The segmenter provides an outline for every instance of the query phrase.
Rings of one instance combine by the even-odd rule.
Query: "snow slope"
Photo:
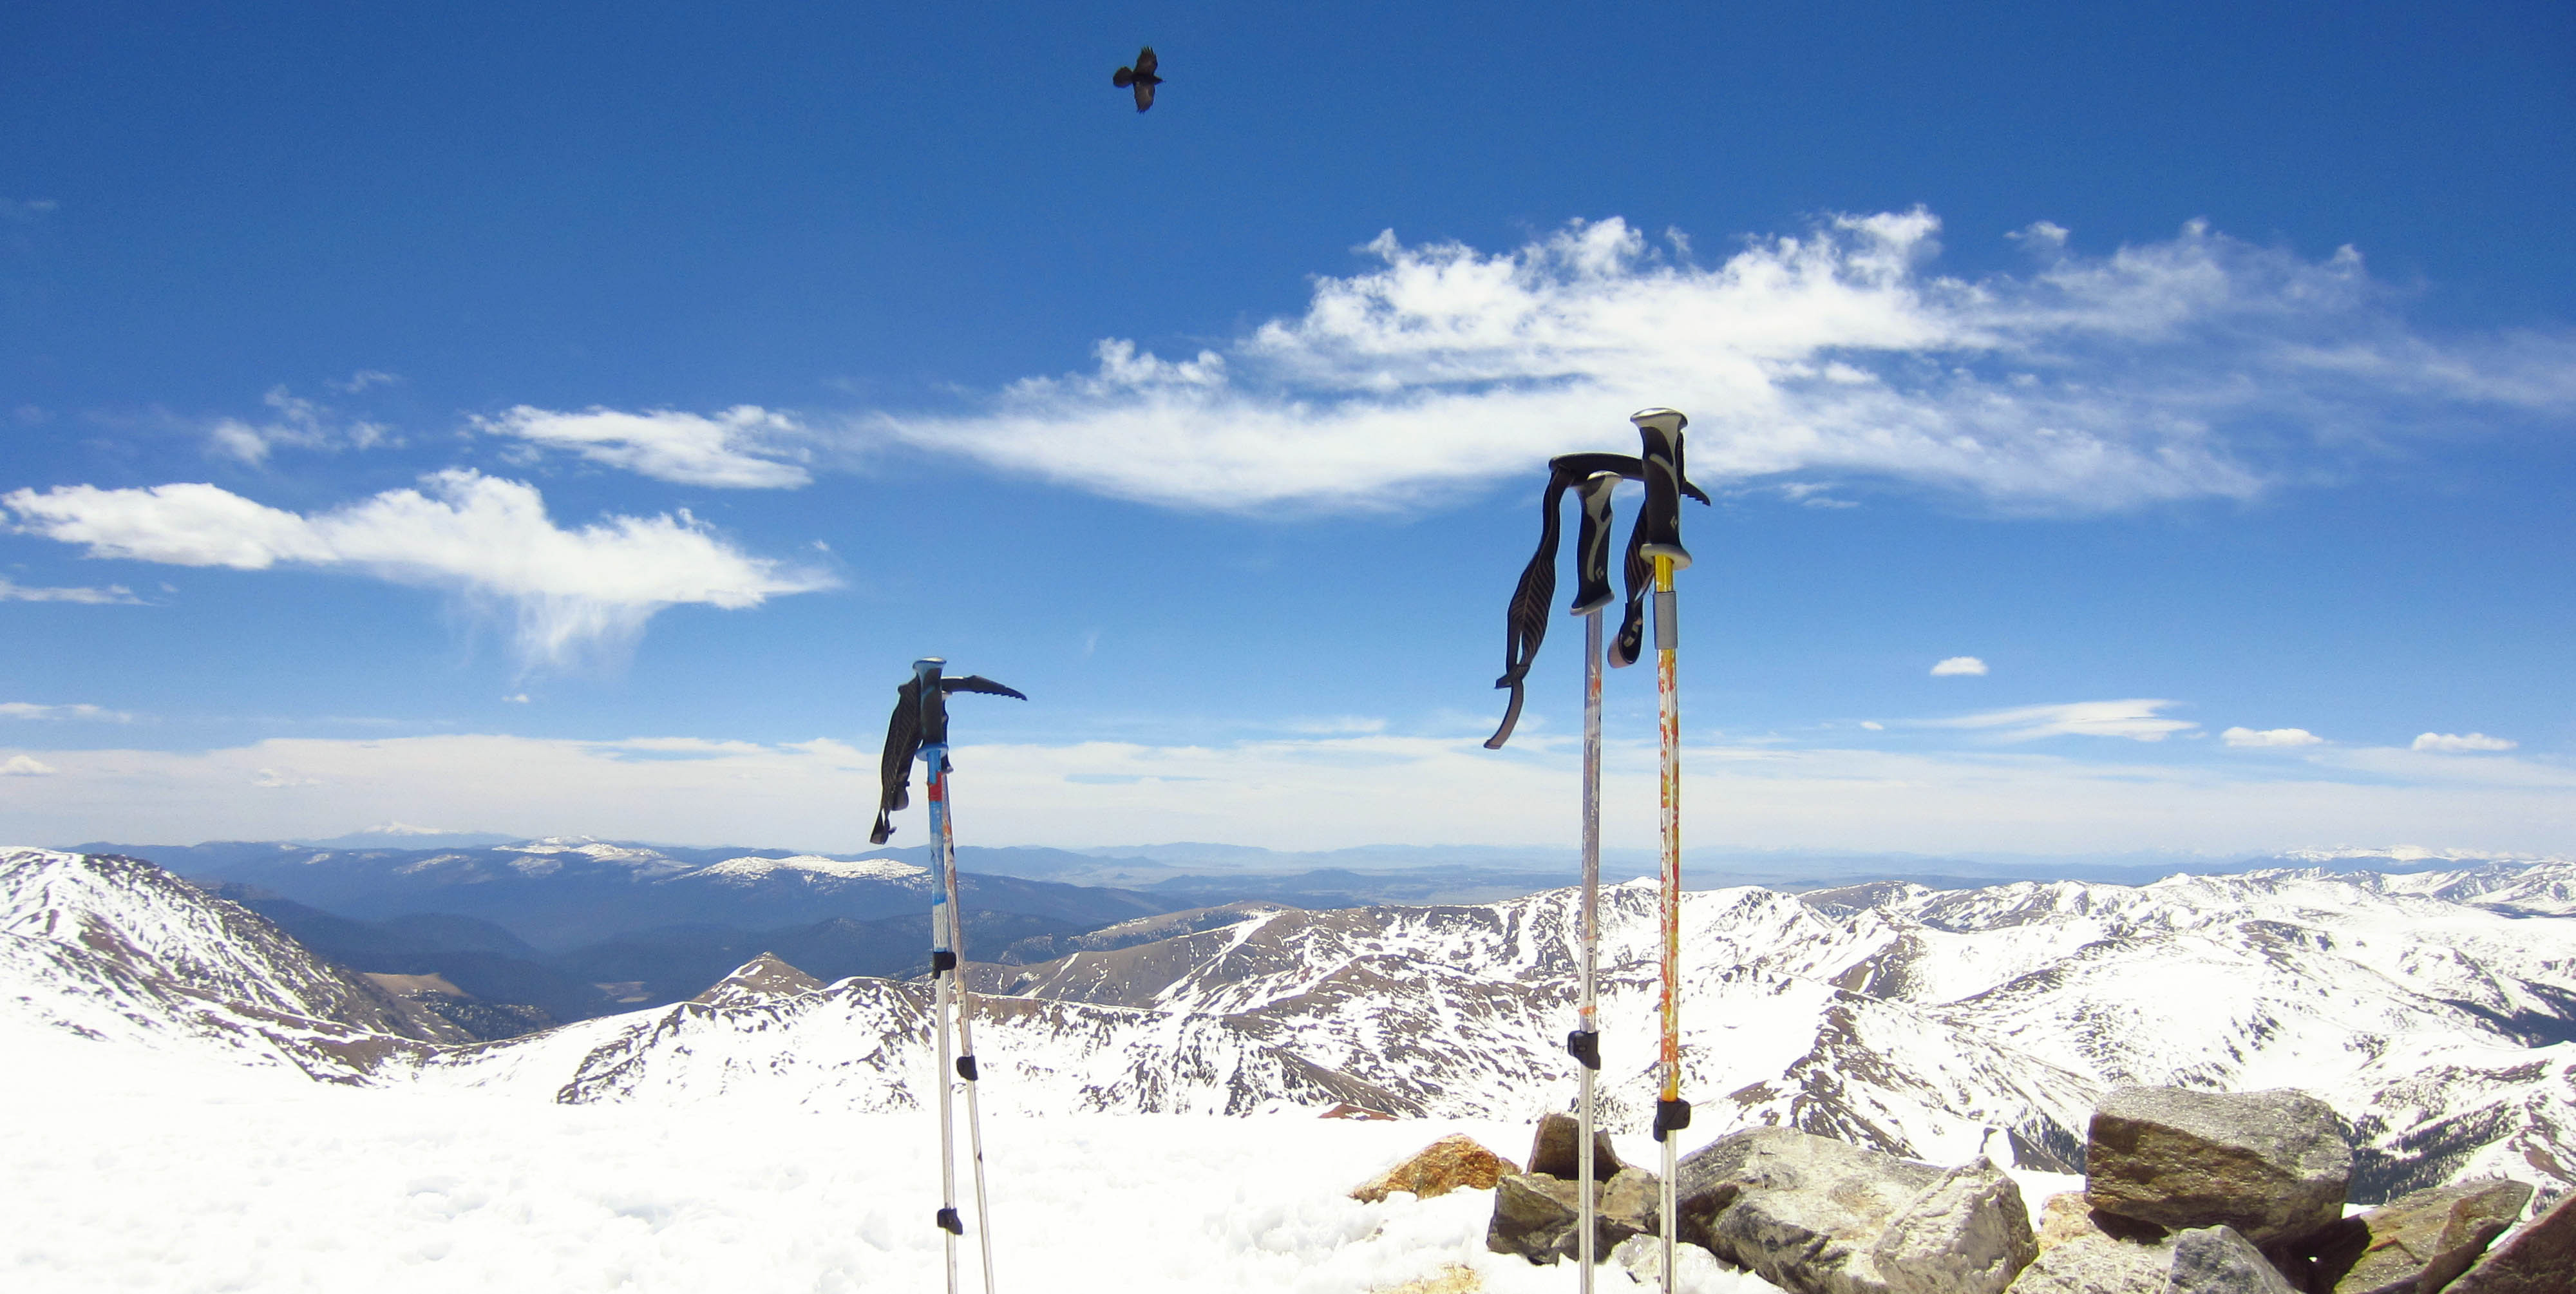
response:
[[[2077,1169],[2088,1110],[2105,1086],[2136,1082],[2241,1089],[2293,1085],[2318,1093],[2347,1118],[2357,1142],[2361,1200],[2464,1175],[2503,1172],[2561,1190],[2576,1183],[2576,918],[2531,914],[2576,880],[2576,865],[2552,862],[2394,876],[2309,869],[2170,879],[2148,886],[2027,883],[1956,892],[1885,883],[1801,896],[1750,888],[1695,892],[1684,901],[1686,1094],[1698,1104],[1691,1143],[1749,1124],[1788,1124],[1938,1163],[1981,1153],[2042,1172]],[[1306,911],[1258,906],[1161,916],[1081,937],[1078,952],[1038,966],[972,966],[986,1107],[1011,1117],[1098,1113],[1273,1115],[1349,1103],[1419,1119],[1525,1121],[1569,1102],[1576,1077],[1560,1041],[1571,1024],[1577,895],[1559,890],[1495,904]],[[932,1074],[921,985],[860,977],[817,988],[771,972],[696,1001],[474,1047],[426,1048],[344,1020],[382,1044],[355,1064],[377,1083],[526,1104],[901,1114],[925,1104]],[[168,1047],[205,1041],[202,1023],[168,995],[286,1001],[256,967],[284,962],[225,949],[221,907],[126,864],[17,850],[0,858],[17,945],[1,968],[19,1016],[98,1036]],[[1652,1102],[1649,1040],[1657,995],[1654,888],[1635,882],[1607,890],[1602,902],[1606,1120],[1639,1135]],[[149,925],[185,931],[150,976],[87,959],[86,932]],[[280,1046],[275,1025],[236,1028],[232,1049]]]
[[[286,1068],[336,1081],[368,1081],[387,1057],[430,1050],[421,1044],[470,1042],[465,1031],[359,977],[320,960],[264,919],[236,905],[211,898],[146,862],[32,849],[0,849],[0,1015],[78,1035],[150,1049],[218,1053],[248,1064]]]
[[[943,1288],[934,1131],[926,1116],[727,1102],[681,1109],[649,1104],[552,1105],[428,1087],[348,1091],[173,1053],[136,1052],[0,1021],[0,1125],[10,1149],[0,1160],[0,1286],[19,1294],[91,1294],[95,1291],[447,1294],[459,1290],[705,1294],[710,1291],[930,1294]],[[1467,1267],[1492,1294],[1563,1294],[1571,1275],[1483,1249],[1489,1191],[1360,1205],[1346,1191],[1437,1136],[1465,1131],[1512,1155],[1526,1154],[1525,1129],[1460,1121],[1369,1123],[1286,1115],[1226,1118],[991,1114],[986,1123],[999,1288],[1081,1294],[1201,1294],[1212,1289],[1361,1294]],[[1686,1288],[1697,1294],[1777,1294],[1765,1282],[1699,1264]],[[965,1282],[978,1289],[970,1229]]]

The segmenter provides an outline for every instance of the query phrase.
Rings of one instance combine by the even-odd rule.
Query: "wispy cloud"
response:
[[[109,585],[102,588],[84,587],[31,587],[19,585],[0,577],[0,601],[57,602],[104,605],[115,604],[138,605],[144,602],[123,585]]]
[[[1986,676],[1990,669],[1982,659],[1971,656],[1956,656],[1940,660],[1931,667],[1930,674],[1935,677],[1956,676]]]
[[[2420,841],[2441,848],[2562,852],[2576,824],[2576,770],[2504,755],[2470,760],[2390,749],[2350,767],[2318,760],[2153,760],[2068,755],[2030,750],[1920,751],[1760,747],[1692,741],[1683,751],[1683,811],[1700,846],[2098,852],[2109,838],[2131,847],[2243,853],[2353,839]],[[776,745],[694,739],[597,742],[484,734],[359,740],[284,739],[206,751],[28,750],[60,776],[0,783],[0,815],[28,839],[253,839],[335,835],[365,821],[472,822],[496,831],[836,849],[861,847],[875,791],[876,750],[837,740]],[[972,787],[979,843],[1072,845],[1155,840],[1217,840],[1282,848],[1326,848],[1373,843],[1558,843],[1572,856],[1580,742],[1568,737],[1485,751],[1480,730],[1460,737],[1350,733],[1173,747],[1120,742],[967,745],[954,752],[961,779]],[[1604,761],[1605,842],[1644,847],[1656,839],[1657,750],[1651,742],[1612,742]],[[898,820],[899,842],[920,840],[919,808]],[[266,771],[269,793],[244,794]],[[295,789],[319,776],[328,789]]]
[[[2459,753],[2479,753],[2508,751],[2518,747],[2518,742],[2474,732],[2463,734],[2450,734],[2427,732],[2415,738],[2409,749],[2420,752]]]
[[[2254,496],[2278,475],[2309,470],[2316,450],[2425,427],[2576,408],[2576,337],[2551,332],[2437,342],[2411,329],[2350,248],[2318,261],[2189,226],[2173,239],[2088,257],[2045,223],[2022,233],[2029,271],[1967,280],[1937,274],[1937,219],[1922,211],[1830,218],[1802,235],[1759,240],[1716,267],[1656,247],[1619,219],[1575,224],[1514,251],[1489,254],[1456,243],[1406,245],[1389,232],[1365,247],[1376,268],[1317,282],[1306,310],[1190,356],[1165,359],[1118,338],[1098,343],[1096,371],[1019,381],[965,415],[878,414],[860,427],[862,441],[915,445],[1121,497],[1191,508],[1372,509],[1520,475],[1554,452],[1634,446],[1623,410],[1666,403],[1694,415],[1690,466],[1705,479],[1794,476],[1803,483],[1893,480],[1971,496],[2000,511],[2114,510],[2173,498]]]
[[[2226,746],[2238,748],[2295,747],[2323,744],[2324,739],[2302,728],[2281,728],[2265,730],[2253,730],[2238,725],[2222,731],[2221,738]]]
[[[0,497],[24,531],[87,547],[88,556],[256,570],[283,564],[360,572],[391,581],[450,590],[476,605],[497,604],[513,612],[516,647],[528,663],[566,664],[587,653],[622,649],[661,608],[692,603],[735,609],[757,606],[770,597],[829,587],[830,576],[743,553],[685,512],[649,517],[614,515],[579,529],[557,527],[534,486],[451,469],[423,477],[424,490],[394,489],[336,511],[307,516],[268,507],[210,484],[179,484],[137,489],[105,489],[84,485],[17,491]]]
[[[110,710],[91,704],[71,704],[53,705],[22,702],[0,703],[0,718],[30,720],[70,720],[116,722],[131,722],[135,716],[128,712]]]
[[[274,416],[263,422],[252,422],[229,417],[219,419],[207,427],[208,446],[214,452],[255,466],[264,462],[273,449],[282,446],[322,451],[361,450],[402,443],[385,426],[361,419],[342,419],[334,410],[318,402],[293,395],[285,385],[273,386],[262,398]],[[333,384],[353,393],[391,377],[365,370],[346,384]]]
[[[28,755],[16,754],[0,764],[0,776],[42,776],[53,775],[59,770]]]
[[[2167,699],[2126,699],[2018,707],[1944,719],[1918,721],[1917,726],[1987,731],[2000,740],[2014,742],[2064,735],[2111,737],[2150,742],[2199,727],[2195,722],[2163,717],[2161,712],[2177,703]]]
[[[517,438],[535,445],[574,452],[586,459],[664,481],[725,488],[796,488],[810,483],[810,474],[794,462],[807,454],[796,442],[807,434],[795,418],[744,404],[710,416],[667,410],[633,413],[597,408],[576,412],[557,412],[522,405],[495,417],[475,419],[475,426],[488,434]]]

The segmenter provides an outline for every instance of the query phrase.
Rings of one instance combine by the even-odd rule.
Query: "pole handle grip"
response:
[[[1683,487],[1682,430],[1688,420],[1680,411],[1657,407],[1630,415],[1641,434],[1645,501],[1638,525],[1643,556],[1672,558],[1676,570],[1689,566],[1691,558],[1681,541],[1679,504]]]

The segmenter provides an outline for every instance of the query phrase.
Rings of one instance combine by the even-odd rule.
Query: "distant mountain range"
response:
[[[2055,1172],[2080,1168],[2085,1114],[2109,1084],[2307,1088],[2339,1111],[2358,1150],[2355,1199],[2373,1201],[2421,1185],[2504,1171],[2561,1192],[2576,1185],[2576,863],[2484,863],[2399,874],[2302,868],[2124,886],[2069,882],[1948,890],[1886,881],[1795,895],[1749,887],[1689,894],[1684,913],[1686,1093],[1697,1103],[1693,1142],[1748,1124],[1786,1124],[1938,1163],[1984,1153]],[[1555,890],[1495,903],[1307,911],[1259,902],[1145,917],[1022,943],[1024,965],[972,964],[987,1109],[1229,1112],[1351,1103],[1393,1113],[1517,1118],[1564,1105],[1575,1074],[1559,1043],[1570,1021],[1577,895]],[[109,1045],[200,1051],[340,1081],[479,1088],[538,1101],[769,1102],[813,1108],[910,1109],[933,1085],[922,983],[858,975],[818,987],[774,957],[754,957],[701,1000],[601,1017],[502,1041],[466,1044],[436,1004],[461,1000],[432,976],[350,975],[304,949],[274,923],[139,862],[48,851],[0,850],[0,1027],[75,1031]],[[1604,894],[1604,1073],[1610,1125],[1637,1135],[1651,1106],[1656,927],[1653,887],[1632,883]],[[386,923],[421,938],[473,940],[474,928]]]

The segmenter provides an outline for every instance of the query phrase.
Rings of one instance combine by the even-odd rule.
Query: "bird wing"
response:
[[[1140,79],[1134,83],[1133,92],[1139,113],[1149,110],[1153,104],[1155,96],[1155,83]]]
[[[1140,78],[1154,75],[1158,69],[1158,59],[1151,46],[1141,47],[1135,66],[1135,72]]]
[[[941,681],[942,692],[951,693],[962,691],[1004,696],[1025,700],[1029,699],[1024,694],[1007,686],[981,676],[970,675],[943,677]]]
[[[1113,85],[1118,88],[1127,88],[1135,81],[1135,72],[1129,67],[1121,66],[1113,73]]]

